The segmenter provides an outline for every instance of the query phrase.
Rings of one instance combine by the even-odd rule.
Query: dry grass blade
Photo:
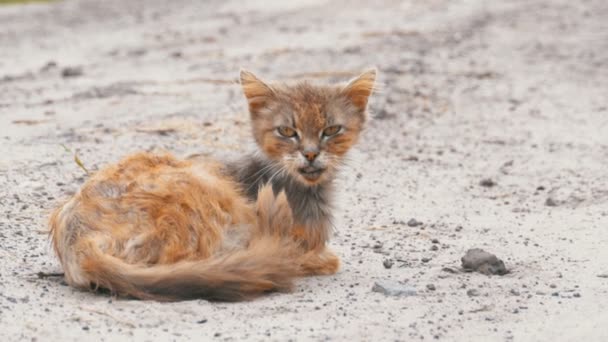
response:
[[[36,276],[40,279],[52,277],[61,277],[65,276],[65,273],[61,272],[48,272],[50,273],[39,271],[41,272],[36,273]]]
[[[22,119],[18,120],[13,120],[12,123],[14,124],[31,126],[40,124],[48,122],[50,120],[45,120],[27,119]]]
[[[60,145],[67,151],[65,152],[71,153],[73,154],[75,163],[88,175],[89,175],[89,171],[88,170],[80,159],[77,154],[71,151],[68,147],[63,144]]]

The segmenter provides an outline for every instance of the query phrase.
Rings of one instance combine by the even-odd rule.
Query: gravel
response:
[[[372,288],[372,291],[384,294],[388,296],[401,296],[403,297],[414,296],[418,293],[415,288],[411,286],[402,284],[392,280],[380,280],[375,282]]]

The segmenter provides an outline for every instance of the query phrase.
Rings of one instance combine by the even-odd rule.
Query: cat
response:
[[[198,298],[221,301],[236,301],[250,299],[267,292],[291,290],[294,278],[307,275],[327,275],[337,273],[340,260],[326,246],[331,231],[333,182],[349,150],[356,142],[368,118],[367,106],[375,84],[376,72],[373,68],[343,85],[320,86],[304,82],[293,84],[267,84],[248,71],[241,70],[240,81],[248,106],[253,135],[259,151],[234,162],[221,162],[206,158],[178,159],[168,154],[137,153],[94,173],[77,193],[57,208],[50,217],[50,233],[54,249],[64,270],[67,283],[78,288],[105,288],[117,295],[162,301],[172,301]]]

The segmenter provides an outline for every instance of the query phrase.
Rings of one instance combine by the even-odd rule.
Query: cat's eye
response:
[[[297,136],[297,132],[292,128],[285,126],[281,126],[276,129],[281,136],[291,138]]]
[[[325,128],[323,131],[323,135],[326,137],[334,136],[335,135],[341,131],[342,127],[339,125],[335,125]]]

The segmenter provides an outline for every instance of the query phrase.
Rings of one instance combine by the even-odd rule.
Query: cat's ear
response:
[[[272,88],[259,79],[252,73],[242,69],[240,72],[240,82],[245,96],[248,102],[251,115],[257,114],[259,110],[265,107],[274,94]]]
[[[343,88],[342,92],[351,102],[356,108],[362,111],[366,109],[368,102],[369,97],[373,91],[377,72],[375,68],[367,71],[357,77],[353,79]]]

